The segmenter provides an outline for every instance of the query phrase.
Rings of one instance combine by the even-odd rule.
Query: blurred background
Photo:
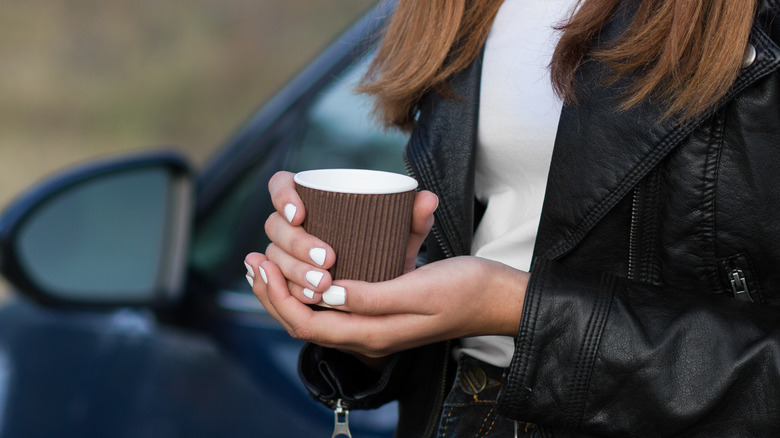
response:
[[[372,0],[5,0],[0,12],[0,208],[8,204],[20,191],[42,178],[69,165],[100,156],[158,146],[176,146],[185,152],[196,167],[211,155],[266,100],[352,22],[376,2]],[[0,300],[8,288],[0,282]]]

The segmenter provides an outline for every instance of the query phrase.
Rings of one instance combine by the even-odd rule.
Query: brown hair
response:
[[[455,73],[464,69],[476,58],[486,38],[494,17],[503,0],[400,0],[386,31],[386,35],[359,90],[377,96],[376,110],[381,120],[388,125],[393,125],[407,130],[412,127],[419,99],[431,89],[447,94],[446,80]]]
[[[595,47],[594,38],[608,24],[621,4],[621,0],[578,0],[573,15],[557,28],[562,32],[550,65],[553,88],[566,103],[575,103],[577,94],[576,71],[588,55],[602,61],[611,69],[614,78],[636,74],[633,86],[624,97],[622,108],[628,109],[652,95],[660,96],[667,105],[667,115],[677,114],[686,119],[711,109],[727,92],[739,72],[758,0],[741,0],[641,1],[628,28],[617,38]],[[421,97],[430,90],[447,93],[446,80],[473,62],[484,44],[489,28],[503,0],[400,0],[386,32],[385,38],[359,90],[376,96],[376,109],[381,120],[388,125],[410,130]]]

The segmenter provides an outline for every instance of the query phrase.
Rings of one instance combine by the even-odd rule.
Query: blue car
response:
[[[272,208],[266,185],[274,171],[337,167],[368,168],[404,172],[400,155],[407,136],[383,131],[370,118],[370,101],[352,90],[367,67],[377,35],[394,6],[393,1],[380,3],[326,50],[265,105],[197,173],[178,150],[153,150],[86,163],[49,179],[21,194],[0,216],[0,271],[16,292],[0,306],[0,437],[332,437],[335,421],[345,420],[310,398],[297,378],[297,356],[301,345],[265,312],[245,281],[244,255],[262,249],[269,243],[262,227]],[[353,437],[378,438],[392,436],[397,415],[395,404],[375,411],[351,412],[348,420]]]

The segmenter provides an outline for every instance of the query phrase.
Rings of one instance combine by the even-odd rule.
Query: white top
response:
[[[557,38],[552,26],[565,18],[575,0],[505,0],[499,10],[487,39],[482,70],[476,158],[475,196],[488,207],[474,235],[472,255],[501,262],[521,270],[529,270],[541,211],[553,146],[562,104],[552,90],[548,67]],[[509,366],[514,350],[513,338],[502,336],[485,336],[463,339],[459,351],[496,366]]]

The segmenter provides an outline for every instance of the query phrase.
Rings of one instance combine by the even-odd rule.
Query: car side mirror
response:
[[[27,192],[11,205],[0,218],[0,272],[20,291],[45,304],[64,306],[98,307],[115,306],[158,306],[175,299],[182,293],[192,218],[192,186],[189,165],[180,153],[169,151],[156,151],[142,154],[97,161],[72,169],[46,181]]]

